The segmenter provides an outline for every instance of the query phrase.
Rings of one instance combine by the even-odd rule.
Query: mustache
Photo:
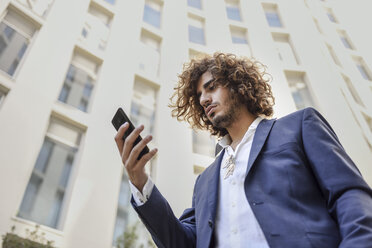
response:
[[[205,109],[209,107],[210,106],[216,106],[220,103],[217,101],[215,102],[213,102],[205,105],[204,107]]]

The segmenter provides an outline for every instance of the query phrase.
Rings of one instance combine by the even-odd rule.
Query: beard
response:
[[[232,100],[227,103],[227,110],[223,114],[216,116],[212,115],[211,121],[213,126],[220,129],[225,129],[230,126],[234,123],[237,117],[237,110],[236,101]]]

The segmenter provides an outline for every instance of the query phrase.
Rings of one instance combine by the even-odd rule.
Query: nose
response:
[[[202,93],[200,97],[200,100],[199,100],[202,107],[206,108],[207,106],[211,104],[212,100],[210,94],[206,93]]]

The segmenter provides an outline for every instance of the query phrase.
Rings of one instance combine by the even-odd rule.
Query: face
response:
[[[235,121],[236,117],[236,107],[235,102],[230,97],[228,89],[215,84],[214,79],[211,73],[207,70],[200,78],[198,82],[197,89],[197,93],[199,102],[203,108],[205,113],[207,117],[211,122],[214,127],[223,128],[227,128]]]

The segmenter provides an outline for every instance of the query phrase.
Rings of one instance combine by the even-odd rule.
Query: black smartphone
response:
[[[111,122],[117,131],[119,130],[120,126],[126,122],[130,123],[129,124],[129,127],[125,133],[122,139],[125,140],[129,135],[135,128],[134,126],[122,108],[118,108],[118,109]],[[143,150],[140,153],[137,159],[138,160],[139,160],[143,157],[142,156],[149,152],[149,149],[146,145]],[[135,141],[133,145],[133,147],[139,143],[142,139],[140,135],[139,135]]]

